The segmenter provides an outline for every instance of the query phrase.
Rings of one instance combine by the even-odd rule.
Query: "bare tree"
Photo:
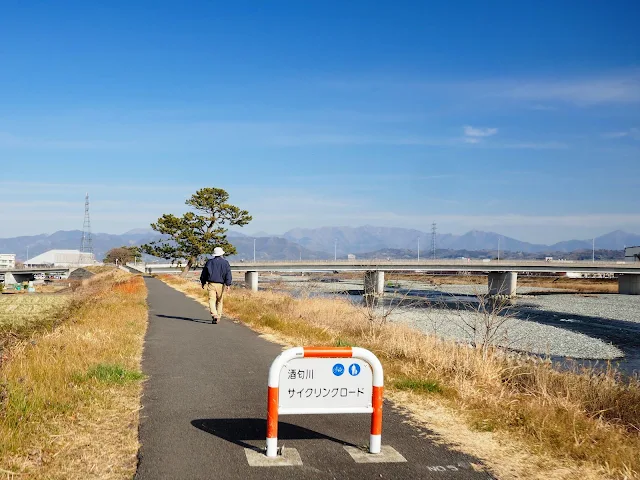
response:
[[[512,303],[510,299],[498,296],[494,297],[488,295],[476,294],[477,303],[472,304],[468,303],[463,309],[469,315],[458,315],[471,344],[482,351],[483,357],[486,357],[491,347],[508,345],[510,340],[508,328],[514,317],[512,310]]]

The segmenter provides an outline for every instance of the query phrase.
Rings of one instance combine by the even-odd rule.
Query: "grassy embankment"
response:
[[[383,361],[387,389],[392,392],[408,391],[410,396],[404,398],[430,408],[443,408],[468,426],[467,432],[457,436],[461,444],[477,432],[492,432],[493,438],[504,439],[527,450],[532,455],[523,457],[520,448],[487,450],[482,444],[488,438],[484,436],[470,452],[483,456],[499,478],[637,478],[640,474],[640,382],[622,380],[613,372],[557,372],[547,363],[510,359],[491,350],[486,357],[478,350],[426,335],[399,324],[376,324],[367,319],[367,312],[345,301],[319,298],[295,299],[287,295],[266,291],[254,292],[241,289],[231,292],[225,307],[228,313],[261,332],[271,334],[288,345],[357,345],[372,350]],[[164,281],[204,303],[205,294],[196,283],[165,275]]]
[[[2,323],[0,333],[5,345],[0,372],[0,477],[13,478],[131,478],[135,471],[138,446],[137,431],[141,383],[140,362],[147,317],[146,290],[142,279],[119,271],[112,271],[95,276],[71,295],[54,300],[55,296],[21,295],[2,296],[0,306]]]

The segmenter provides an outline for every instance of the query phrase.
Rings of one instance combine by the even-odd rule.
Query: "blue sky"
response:
[[[536,242],[592,237],[618,228],[640,233],[640,29],[640,3],[635,1],[319,2],[103,2],[1,2],[0,16],[0,238],[82,227],[85,191],[91,195],[93,231],[116,233],[147,226],[163,213],[183,213],[185,199],[200,187],[213,186],[229,190],[232,203],[249,210],[255,219],[244,231],[280,233],[295,227],[386,225],[428,230],[435,220],[441,232],[461,233],[476,228]]]

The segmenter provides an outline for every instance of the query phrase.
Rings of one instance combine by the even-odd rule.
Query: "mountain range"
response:
[[[359,227],[326,227],[311,229],[291,229],[282,236],[309,249],[331,253],[336,249],[339,255],[364,253],[387,248],[417,250],[419,241],[421,252],[431,252],[432,236],[431,232],[400,228],[367,226]],[[499,247],[501,251],[532,253],[557,252],[568,252],[585,249],[592,250],[592,239],[563,241],[551,245],[537,244],[522,241],[492,232],[473,230],[462,235],[444,234],[436,234],[436,246],[438,250],[497,251]],[[640,235],[618,230],[596,238],[595,247],[599,249],[616,250],[623,250],[625,246],[640,245]]]
[[[404,256],[417,251],[419,246],[421,254],[427,257],[431,252],[432,233],[413,229],[370,226],[356,227],[324,227],[312,229],[295,228],[280,235],[269,235],[263,232],[253,236],[237,231],[228,231],[228,237],[238,250],[236,258],[253,259],[254,238],[257,260],[331,259],[334,255],[343,258],[349,253],[368,258],[377,251],[402,251]],[[527,254],[564,253],[592,249],[592,240],[570,240],[548,245],[529,243],[495,233],[473,230],[462,235],[438,234],[435,241],[439,257],[458,256],[456,252],[464,251],[475,252],[480,251],[495,255],[500,247],[500,252],[519,252]],[[79,249],[83,232],[78,230],[68,231],[58,231],[49,235],[44,234],[0,239],[0,253],[15,253],[21,261],[52,249]],[[148,229],[135,229],[121,235],[98,233],[92,234],[94,254],[101,260],[109,249],[125,245],[140,245],[158,238],[156,233]],[[625,246],[640,245],[640,235],[618,230],[595,238],[595,249],[623,251]]]

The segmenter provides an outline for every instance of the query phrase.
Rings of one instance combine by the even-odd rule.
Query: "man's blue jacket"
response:
[[[204,286],[206,282],[219,283],[230,286],[232,282],[232,275],[229,262],[221,256],[217,256],[207,261],[202,271],[200,278],[201,284]]]

